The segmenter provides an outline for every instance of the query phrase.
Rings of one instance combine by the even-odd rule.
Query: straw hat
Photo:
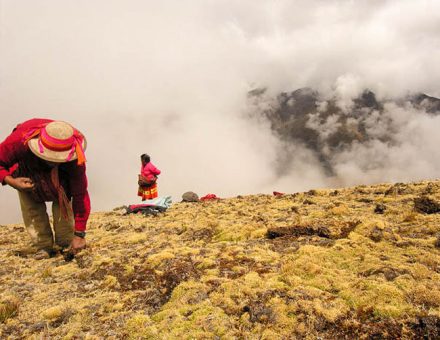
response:
[[[36,137],[29,140],[28,145],[31,151],[38,157],[47,161],[62,163],[77,159],[78,157],[78,153],[83,154],[79,156],[78,163],[82,164],[85,160],[83,152],[86,148],[87,144],[85,137],[77,130],[67,123],[62,121],[53,121],[42,127]]]

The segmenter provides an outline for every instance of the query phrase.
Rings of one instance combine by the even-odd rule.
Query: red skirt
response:
[[[139,186],[138,191],[138,196],[142,197],[142,201],[146,200],[147,199],[153,199],[158,197],[157,184],[155,183],[149,186]]]

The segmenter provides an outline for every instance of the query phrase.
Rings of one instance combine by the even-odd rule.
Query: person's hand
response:
[[[74,255],[75,254],[76,254],[86,247],[86,242],[85,238],[77,237],[79,236],[74,236],[71,243],[70,248]]]
[[[30,178],[24,177],[13,178],[12,176],[6,176],[4,180],[6,184],[7,184],[17,190],[20,191],[26,192],[27,191],[32,191],[34,188],[34,184]]]

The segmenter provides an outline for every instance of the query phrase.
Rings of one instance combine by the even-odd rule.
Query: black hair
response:
[[[141,161],[145,163],[149,163],[150,161],[150,156],[147,154],[142,154],[141,157]]]

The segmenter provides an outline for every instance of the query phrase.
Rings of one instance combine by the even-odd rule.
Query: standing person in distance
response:
[[[138,195],[142,198],[142,202],[148,199],[152,199],[158,197],[157,184],[157,176],[161,174],[161,171],[155,167],[153,163],[152,163],[148,154],[141,154],[141,172],[138,178],[138,184],[139,186],[138,191]]]

